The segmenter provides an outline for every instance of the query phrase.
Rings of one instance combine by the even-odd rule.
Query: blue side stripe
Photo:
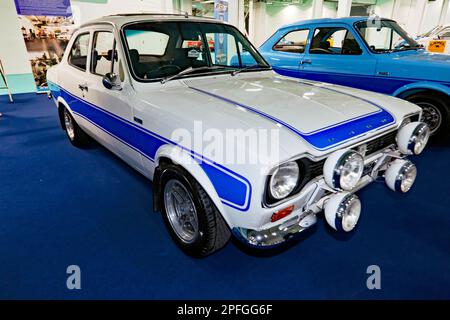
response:
[[[329,88],[323,88],[325,89],[343,94],[361,100],[377,107],[379,110],[374,112],[323,128],[307,133],[302,132],[285,122],[259,110],[243,104],[201,89],[187,85],[189,88],[210,96],[221,100],[233,105],[238,106],[250,111],[285,127],[305,140],[315,148],[322,151],[335,147],[357,138],[370,131],[375,130],[379,130],[395,122],[395,118],[388,112],[380,106],[368,100],[349,94],[345,93]],[[314,84],[304,83],[308,85],[314,86]]]
[[[245,211],[249,209],[252,191],[251,184],[246,178],[215,162],[166,138],[159,135],[144,128],[139,127],[127,120],[117,116],[104,109],[75,96],[53,83],[49,83],[49,87],[55,97],[61,96],[68,103],[71,108],[73,113],[81,117],[90,123],[141,154],[154,163],[156,153],[160,146],[167,144],[178,146],[190,154],[199,164],[211,181],[215,188],[222,203],[238,210]]]

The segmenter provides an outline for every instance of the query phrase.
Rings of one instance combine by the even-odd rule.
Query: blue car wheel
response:
[[[448,138],[450,130],[450,106],[448,97],[445,97],[438,94],[418,93],[405,98],[409,101],[421,107],[423,112],[422,120],[430,126],[431,135],[438,139],[443,139]]]

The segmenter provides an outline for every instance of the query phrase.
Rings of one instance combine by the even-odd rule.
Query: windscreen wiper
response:
[[[201,66],[203,67],[192,68],[194,67],[189,67],[173,75],[163,78],[160,82],[163,84],[167,82],[180,77],[187,74],[194,72],[204,70],[219,69],[226,68],[222,66]]]
[[[231,75],[234,76],[238,74],[243,71],[256,68],[264,68],[266,67],[259,64],[254,64],[256,65],[245,66],[247,67],[241,68],[232,72]]]

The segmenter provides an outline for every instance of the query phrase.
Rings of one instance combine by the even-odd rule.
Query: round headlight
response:
[[[417,174],[417,169],[415,165],[411,163],[403,169],[403,178],[400,183],[400,190],[403,192],[408,192],[411,188],[415,181]]]
[[[411,162],[407,160],[395,159],[389,166],[385,173],[385,179],[386,183],[390,189],[404,193],[409,191],[414,183],[417,175],[417,169],[415,165]]]
[[[324,207],[325,211],[325,217],[328,224],[334,229],[340,231],[349,232],[355,228],[359,220],[361,211],[361,203],[359,199],[356,195],[345,192],[341,192],[343,193],[338,193],[330,197],[326,202]]]
[[[401,152],[405,154],[413,154],[417,155],[421,153],[425,147],[429,139],[430,133],[429,127],[425,123],[421,122],[412,122],[402,127],[401,127],[397,135],[397,140],[398,146]]]
[[[327,184],[332,188],[346,190],[348,191],[353,189],[358,183],[362,175],[364,167],[364,159],[358,152],[351,150],[339,150],[330,155],[327,159],[324,165],[324,177]]]
[[[289,162],[281,165],[275,170],[270,179],[269,183],[270,193],[273,198],[278,199],[282,199],[286,197],[293,191],[297,184],[299,179],[299,165],[295,162]]]

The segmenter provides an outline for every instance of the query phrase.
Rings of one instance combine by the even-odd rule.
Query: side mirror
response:
[[[122,89],[121,84],[121,82],[118,75],[114,73],[109,73],[105,74],[102,80],[102,82],[105,88],[112,90],[120,90]]]

